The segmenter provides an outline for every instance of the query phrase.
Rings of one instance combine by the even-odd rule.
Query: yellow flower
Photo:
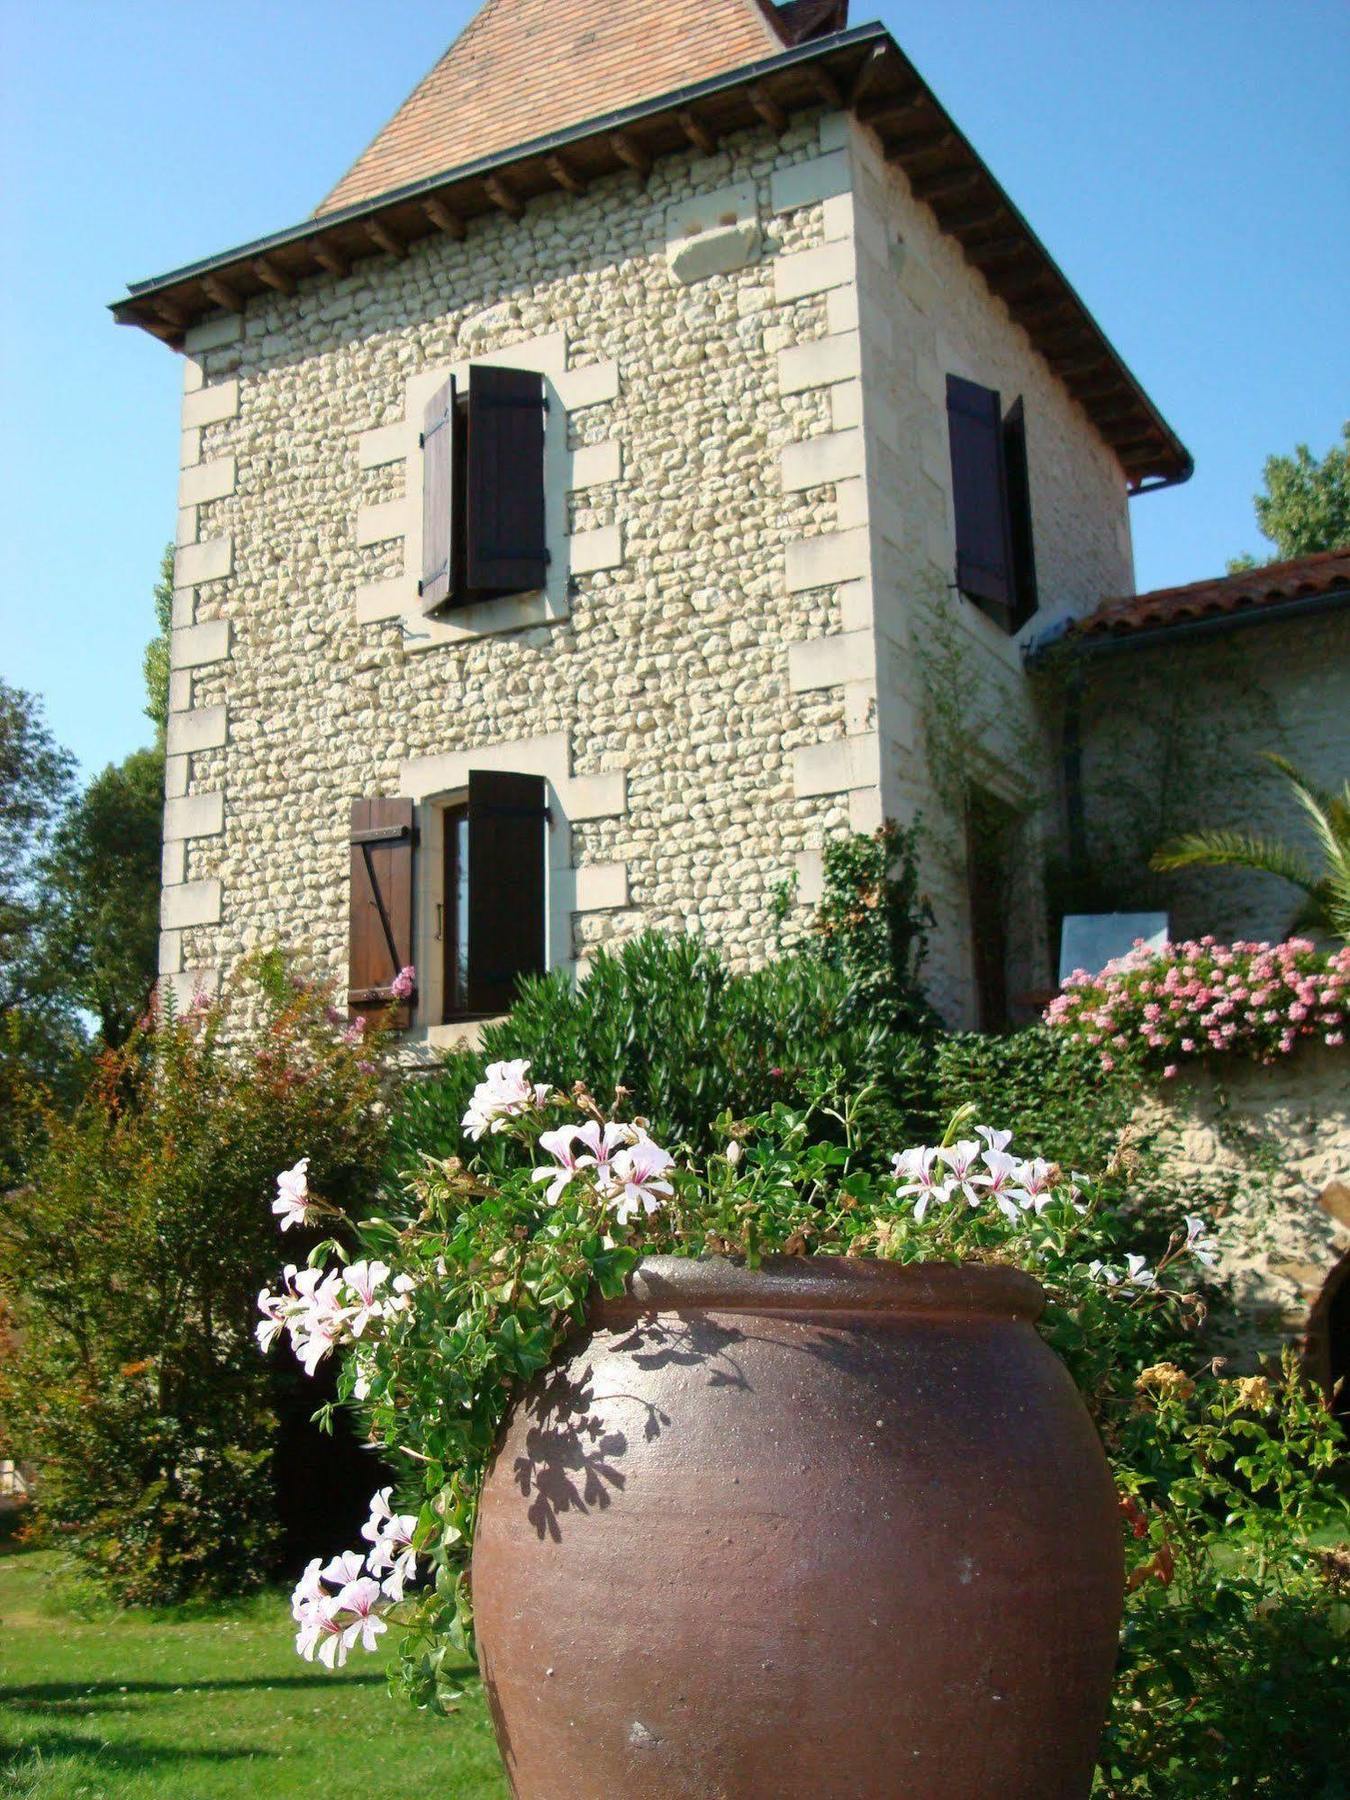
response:
[[[1135,1381],[1136,1390],[1142,1393],[1156,1391],[1159,1395],[1188,1400],[1194,1392],[1194,1382],[1177,1366],[1168,1361],[1143,1369]]]
[[[1239,1406],[1262,1410],[1270,1404],[1272,1396],[1270,1382],[1266,1376],[1252,1376],[1238,1379],[1231,1384],[1236,1388]]]

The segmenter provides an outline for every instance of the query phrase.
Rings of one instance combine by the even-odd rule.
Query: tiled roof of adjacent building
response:
[[[489,0],[320,205],[317,217],[448,169],[775,54],[787,40],[755,0],[555,0]]]
[[[1075,623],[1070,634],[1074,638],[1122,637],[1141,632],[1160,630],[1223,615],[1254,611],[1288,602],[1350,590],[1350,546],[1270,564],[1220,577],[1105,601],[1093,612]]]

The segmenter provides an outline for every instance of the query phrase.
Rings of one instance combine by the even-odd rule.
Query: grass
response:
[[[346,1669],[331,1676],[295,1656],[286,1596],[272,1592],[209,1615],[118,1613],[83,1600],[83,1591],[60,1577],[61,1558],[53,1551],[0,1556],[0,1795],[6,1800],[246,1800],[319,1800],[422,1800],[433,1794],[452,1800],[505,1800],[507,1791],[477,1676],[466,1669],[463,1708],[448,1720],[417,1712],[387,1693],[382,1658],[355,1653]]]

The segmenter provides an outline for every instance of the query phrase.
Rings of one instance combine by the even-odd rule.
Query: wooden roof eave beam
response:
[[[886,160],[897,164],[908,173],[915,162],[925,162],[934,155],[947,153],[958,145],[956,134],[935,121],[931,126],[889,137],[883,135],[882,140]]]
[[[979,186],[985,179],[984,172],[974,165],[936,170],[929,172],[916,172],[909,176],[911,190],[916,198],[930,204],[938,200],[953,196],[960,196]]]
[[[174,323],[163,316],[157,317],[151,313],[142,311],[119,316],[117,323],[133,325],[146,331],[165,343],[175,346],[181,343],[185,326]],[[157,309],[162,315],[162,307]]]
[[[507,183],[500,174],[491,174],[486,177],[483,184],[485,194],[494,205],[512,219],[517,221],[523,217],[525,208],[524,200]]]
[[[747,89],[746,96],[754,111],[764,124],[781,136],[788,124],[788,113],[764,83],[758,83]]]
[[[307,247],[312,256],[321,269],[337,277],[344,277],[350,270],[350,260],[336,245],[326,238],[319,237],[309,241]]]
[[[677,121],[690,144],[702,154],[711,155],[716,152],[719,141],[718,135],[705,120],[690,109],[683,109],[677,113]]]
[[[263,256],[253,260],[251,267],[254,274],[268,287],[286,296],[293,296],[296,291],[296,282],[270,258]]]
[[[813,64],[808,67],[807,73],[810,83],[825,104],[835,109],[841,109],[845,103],[841,88],[831,73],[821,64]]]
[[[1005,221],[1008,216],[1006,202],[995,193],[962,205],[949,205],[940,199],[929,203],[941,227],[946,232],[959,238],[966,232],[977,232],[986,227]]]
[[[614,131],[609,134],[609,143],[617,159],[635,173],[645,182],[651,171],[652,161],[650,154],[630,131]]]
[[[934,110],[932,98],[920,82],[911,82],[891,93],[877,95],[856,101],[853,109],[859,123],[879,127],[889,121],[900,121]]]
[[[208,274],[202,278],[201,285],[204,292],[216,305],[226,310],[241,314],[245,311],[246,301],[223,276],[216,274]]]
[[[408,253],[408,246],[389,226],[387,222],[377,217],[370,217],[363,222],[365,234],[375,248],[398,258],[405,258]]]
[[[585,195],[589,184],[564,157],[556,153],[545,157],[545,167],[550,177],[558,188],[575,196]]]
[[[462,241],[467,233],[464,219],[437,196],[429,196],[422,201],[422,211],[432,225],[439,231],[456,241]]]

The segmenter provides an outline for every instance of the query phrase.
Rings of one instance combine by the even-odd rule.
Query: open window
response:
[[[425,407],[421,436],[423,479],[423,565],[419,589],[424,614],[438,613],[489,598],[537,591],[545,585],[549,558],[545,533],[544,432],[547,403],[542,376],[532,371],[473,364],[463,384],[450,377],[433,394]]]
[[[947,377],[947,402],[956,540],[956,588],[1009,633],[1018,630],[1038,607],[1024,406],[1020,396],[1004,417],[998,392],[950,373]]]
[[[381,1009],[393,1000],[392,984],[400,969],[414,963],[428,971],[428,986],[415,998],[419,1017],[431,1024],[498,1015],[510,1008],[519,978],[546,969],[548,815],[545,780],[540,776],[486,770],[469,772],[468,788],[436,805],[424,838],[414,828],[414,804],[409,798],[358,802],[352,808],[351,923],[348,1002],[353,1013]],[[411,1024],[412,1006],[403,1005],[394,1019],[399,1026]],[[414,917],[416,894],[426,917]]]

